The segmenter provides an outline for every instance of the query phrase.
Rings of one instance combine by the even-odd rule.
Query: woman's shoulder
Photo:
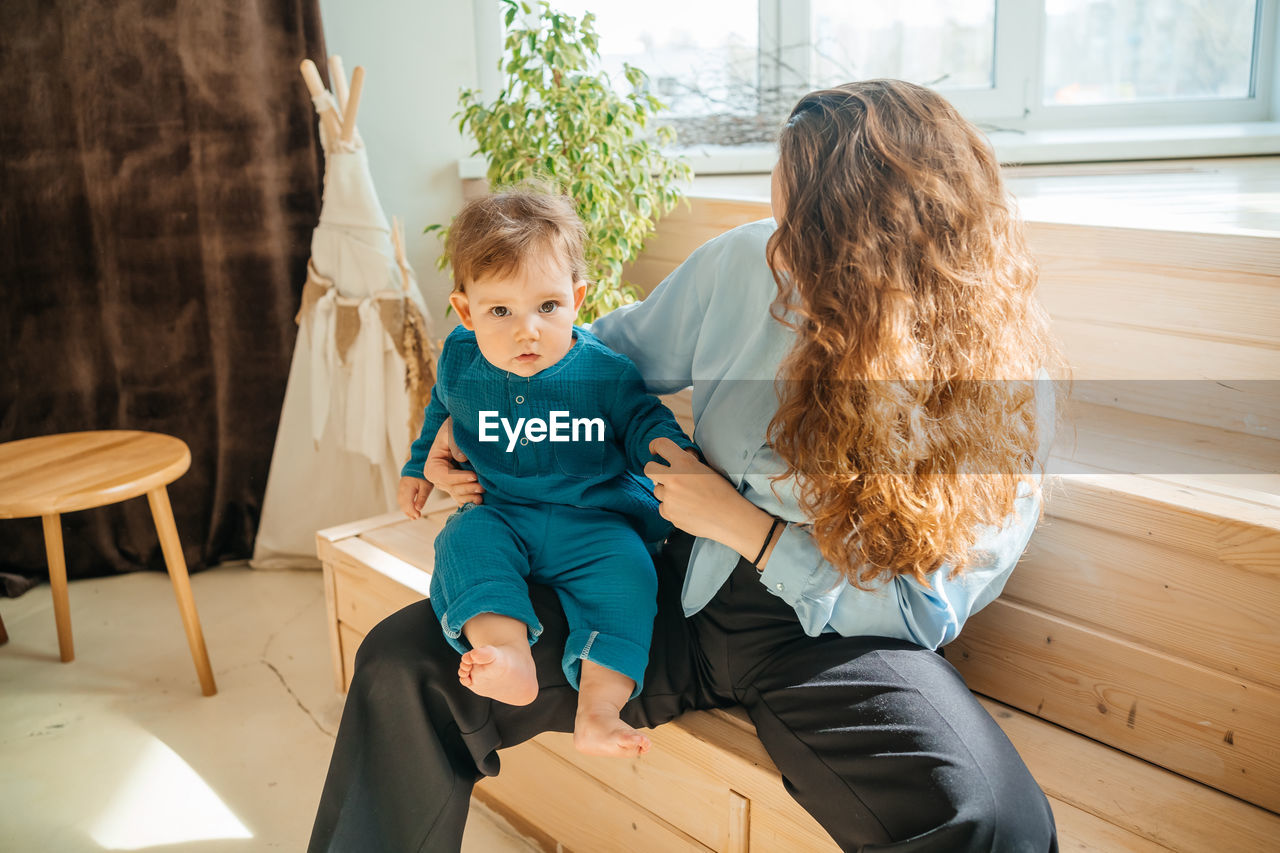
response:
[[[719,254],[727,258],[753,262],[762,257],[769,238],[777,228],[776,223],[771,217],[740,225],[713,238],[698,249],[695,253]]]
[[[686,278],[690,278],[704,309],[722,293],[739,294],[757,289],[773,283],[772,276],[767,264],[766,249],[769,238],[777,228],[773,219],[763,219],[737,226],[713,238],[694,250],[680,268]]]

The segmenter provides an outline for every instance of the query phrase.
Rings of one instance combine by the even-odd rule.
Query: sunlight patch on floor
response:
[[[161,845],[219,839],[250,839],[253,835],[191,766],[160,740],[140,732],[140,753],[136,761],[122,776],[123,780],[107,806],[89,830],[90,836],[106,850],[138,850]]]

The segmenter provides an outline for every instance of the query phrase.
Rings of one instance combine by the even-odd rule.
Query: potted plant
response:
[[[594,14],[587,12],[581,21],[553,9],[546,0],[500,0],[507,6],[505,20],[507,29],[502,66],[504,85],[492,103],[483,103],[480,92],[464,89],[460,94],[459,129],[476,139],[476,152],[488,158],[487,182],[493,189],[534,181],[550,185],[573,197],[587,233],[586,258],[593,279],[580,316],[586,322],[637,298],[636,288],[621,281],[623,266],[639,253],[658,216],[672,209],[682,197],[681,186],[693,176],[688,165],[663,153],[661,147],[674,141],[675,133],[670,127],[653,125],[653,115],[665,105],[648,93],[648,78],[640,68],[625,65],[627,92],[616,91],[608,75],[599,69],[598,38],[593,28]],[[445,226],[433,225],[426,230],[446,232]]]

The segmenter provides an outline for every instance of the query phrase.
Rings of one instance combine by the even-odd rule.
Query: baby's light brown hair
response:
[[[574,282],[586,281],[586,265],[584,255],[585,231],[569,197],[526,189],[513,189],[476,199],[465,204],[451,226],[445,242],[445,255],[452,267],[455,292],[465,292],[467,284],[487,277],[507,275],[522,270],[538,253],[555,258],[567,268]]]

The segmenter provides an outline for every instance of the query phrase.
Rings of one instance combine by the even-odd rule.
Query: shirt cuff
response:
[[[766,589],[793,607],[804,630],[811,636],[819,635],[828,623],[843,586],[843,577],[825,562],[809,534],[787,522],[759,579]]]

